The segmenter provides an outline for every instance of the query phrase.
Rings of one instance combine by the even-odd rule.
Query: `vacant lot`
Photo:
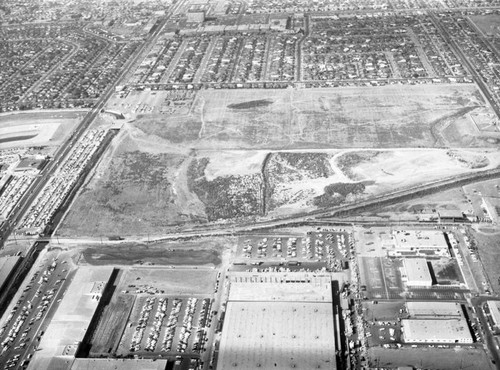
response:
[[[500,293],[500,272],[498,266],[500,266],[500,250],[499,248],[500,230],[491,228],[480,229],[479,233],[470,228],[473,238],[475,239],[481,261],[485,271],[489,279],[489,284],[495,293]]]
[[[476,149],[429,149],[436,146],[459,147],[488,145],[469,114],[489,114],[490,110],[474,85],[451,85],[362,88],[283,90],[207,90],[187,94],[144,92],[116,101],[113,107],[131,118],[124,121],[121,131],[78,196],[59,230],[61,235],[89,235],[94,236],[163,234],[202,223],[227,219],[247,221],[260,217],[281,217],[377,195],[423,182],[496,166],[500,161],[496,152]],[[182,110],[158,111],[167,101],[182,102]],[[460,131],[453,125],[458,125],[466,130]]]
[[[485,103],[474,85],[447,85],[427,86],[389,86],[373,88],[316,89],[294,90],[230,90],[200,91],[197,95],[189,114],[178,115],[174,114],[165,119],[157,120],[152,116],[145,115],[133,124],[146,133],[160,136],[175,144],[187,143],[198,148],[307,148],[398,147],[431,147],[444,145],[455,146],[484,146],[486,142],[474,140],[475,128],[467,113],[484,109]],[[449,138],[445,130],[459,122],[465,135]]]
[[[498,35],[500,32],[500,20],[497,14],[491,14],[487,15],[473,15],[469,17],[480,30],[485,34],[491,36]]]

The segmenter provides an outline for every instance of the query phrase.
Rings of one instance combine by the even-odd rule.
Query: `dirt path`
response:
[[[189,191],[189,185],[188,170],[191,163],[194,158],[193,156],[189,156],[181,165],[174,174],[174,181],[172,185],[172,190],[175,197],[175,203],[181,210],[182,208],[184,214],[207,220],[207,216],[205,212],[205,206],[194,193]]]

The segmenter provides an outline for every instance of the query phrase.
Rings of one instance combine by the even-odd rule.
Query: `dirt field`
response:
[[[454,189],[416,199],[392,206],[383,208],[375,213],[381,217],[387,217],[396,220],[417,220],[427,214],[433,213],[433,211],[439,212],[441,210],[454,210],[465,211],[470,209],[470,204],[462,188]]]
[[[500,273],[499,269],[500,263],[500,251],[498,243],[500,239],[500,230],[496,229],[485,228],[478,231],[471,230],[473,238],[476,240],[481,261],[485,271],[489,279],[489,284],[494,293],[500,294]]]
[[[470,115],[485,117],[491,111],[473,85],[427,85],[399,87],[285,90],[210,90],[195,92],[132,92],[125,98],[113,98],[108,108],[124,113],[127,120],[121,120],[122,129],[77,197],[59,229],[60,235],[82,235],[91,236],[164,234],[202,223],[225,220],[249,221],[262,217],[280,217],[352,201],[448,176],[490,168],[500,164],[500,158],[494,149],[430,149],[430,147],[473,147],[490,145],[478,137],[484,136]]]
[[[180,268],[170,269],[168,268],[132,267],[124,270],[123,275],[116,290],[127,290],[132,294],[137,288],[152,287],[155,289],[162,290],[167,295],[184,296],[203,296],[213,294],[217,271],[212,269]]]
[[[492,14],[487,15],[473,15],[469,17],[478,28],[485,34],[491,36],[498,35],[500,31],[500,21],[498,15]]]
[[[474,85],[444,85],[434,86],[417,86],[390,86],[370,88],[284,90],[214,90],[198,92],[189,113],[174,113],[168,116],[153,113],[137,116],[134,126],[148,134],[157,135],[175,144],[189,143],[189,147],[204,148],[267,148],[320,148],[393,147],[476,146],[488,146],[484,140],[476,138],[474,123],[467,114],[476,110],[489,111]],[[447,128],[457,123],[466,135],[448,138]],[[253,106],[248,102],[265,101],[270,103]],[[121,102],[124,108],[137,105]],[[135,114],[133,108],[128,108],[131,115]]]

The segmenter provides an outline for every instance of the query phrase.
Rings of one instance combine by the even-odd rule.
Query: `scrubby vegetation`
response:
[[[226,176],[218,177],[209,182],[205,177],[204,171],[209,161],[206,157],[199,159],[193,159],[190,165],[188,172],[190,190],[194,192],[204,204],[206,208],[205,210],[209,221],[257,215],[262,213],[262,178],[260,174],[236,176]]]
[[[365,189],[365,185],[362,183],[334,183],[326,186],[322,195],[315,197],[313,201],[315,206],[321,208],[335,206],[339,205],[346,201],[349,196],[351,196],[363,193]]]
[[[337,165],[342,172],[353,181],[357,181],[361,180],[352,170],[352,168],[368,160],[375,158],[379,153],[375,151],[361,151],[359,152],[350,152],[343,154],[337,158]]]
[[[325,153],[272,153],[267,160],[264,171],[267,182],[266,197],[267,201],[266,210],[271,210],[292,201],[296,202],[302,197],[307,197],[311,195],[304,188],[297,191],[288,191],[288,186],[293,183],[320,178],[326,178],[335,174],[329,163],[329,155]]]

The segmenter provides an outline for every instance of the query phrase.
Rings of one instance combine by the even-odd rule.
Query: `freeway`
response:
[[[57,250],[48,252],[42,255],[43,258],[31,272],[16,295],[16,303],[11,303],[9,316],[2,318],[0,332],[0,367],[6,369],[19,369],[23,368],[21,364],[26,364],[37,349],[39,341],[47,327],[48,323],[55,312],[60,300],[70,283],[70,278],[73,274],[72,267],[69,267],[71,260],[68,256],[61,256],[61,252]]]

